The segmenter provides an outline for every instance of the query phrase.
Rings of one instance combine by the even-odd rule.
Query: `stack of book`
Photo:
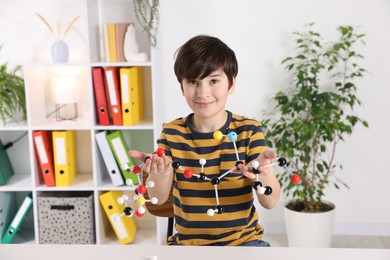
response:
[[[124,53],[124,46],[125,36],[128,26],[132,23],[109,23],[104,25],[104,51],[107,62],[125,62],[126,60]]]
[[[46,186],[70,186],[72,183],[77,173],[76,146],[76,141],[75,130],[65,130],[61,131],[37,131],[33,132],[34,145],[41,173]]]
[[[96,110],[98,124],[105,126],[109,125],[124,126],[132,126],[138,123],[144,117],[143,88],[143,76],[141,67],[96,67],[92,69],[92,73]]]

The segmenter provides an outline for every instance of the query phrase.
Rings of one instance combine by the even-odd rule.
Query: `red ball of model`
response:
[[[139,174],[141,172],[141,168],[137,165],[134,165],[132,171],[134,174]]]
[[[147,190],[146,186],[141,184],[137,187],[137,192],[140,194],[145,194]]]
[[[156,150],[156,154],[160,157],[164,156],[165,154],[165,150],[163,148],[159,148]]]
[[[294,184],[296,184],[300,183],[301,180],[300,175],[296,174],[293,174],[290,179],[292,180],[290,181]]]
[[[138,217],[142,217],[145,213],[141,213],[138,209],[135,211],[135,215]]]
[[[193,175],[193,170],[189,168],[184,171],[184,176],[187,178],[191,178]]]

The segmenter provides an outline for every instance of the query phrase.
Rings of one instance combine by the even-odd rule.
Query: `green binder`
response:
[[[7,183],[10,178],[14,173],[10,160],[2,142],[0,138],[0,185],[3,185]]]
[[[32,194],[30,191],[25,197],[17,212],[13,218],[2,238],[1,243],[2,244],[10,244],[23,223],[26,217],[30,211],[32,207],[33,202],[32,198]]]
[[[138,175],[135,174],[128,170],[131,166],[134,166],[134,161],[132,157],[128,156],[128,152],[129,150],[123,136],[122,131],[118,130],[107,134],[107,139],[111,149],[113,153],[119,168],[125,180],[131,179],[134,185],[138,185],[139,184],[139,180]]]
[[[7,230],[8,227],[10,223],[16,212],[16,193],[14,192],[0,192],[0,239],[1,239]]]

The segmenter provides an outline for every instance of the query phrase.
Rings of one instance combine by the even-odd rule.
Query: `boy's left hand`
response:
[[[273,171],[272,167],[262,167],[272,163],[272,160],[277,158],[277,156],[276,152],[270,150],[266,150],[260,154],[255,160],[257,160],[260,164],[260,165],[259,169],[262,174],[268,174],[268,172]],[[241,163],[238,167],[242,172],[244,176],[252,180],[256,178],[256,176],[252,171],[252,167],[247,167],[252,165],[253,161],[246,166],[242,164]]]

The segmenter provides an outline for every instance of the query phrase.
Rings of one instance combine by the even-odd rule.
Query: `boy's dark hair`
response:
[[[202,79],[208,76],[214,71],[222,69],[227,76],[229,81],[229,88],[232,86],[234,77],[236,77],[238,72],[238,66],[235,54],[226,44],[219,39],[211,36],[203,35],[199,35],[190,39],[177,50],[176,53],[177,54],[174,66],[174,71],[178,80],[182,87],[182,79],[193,80],[198,78]]]

